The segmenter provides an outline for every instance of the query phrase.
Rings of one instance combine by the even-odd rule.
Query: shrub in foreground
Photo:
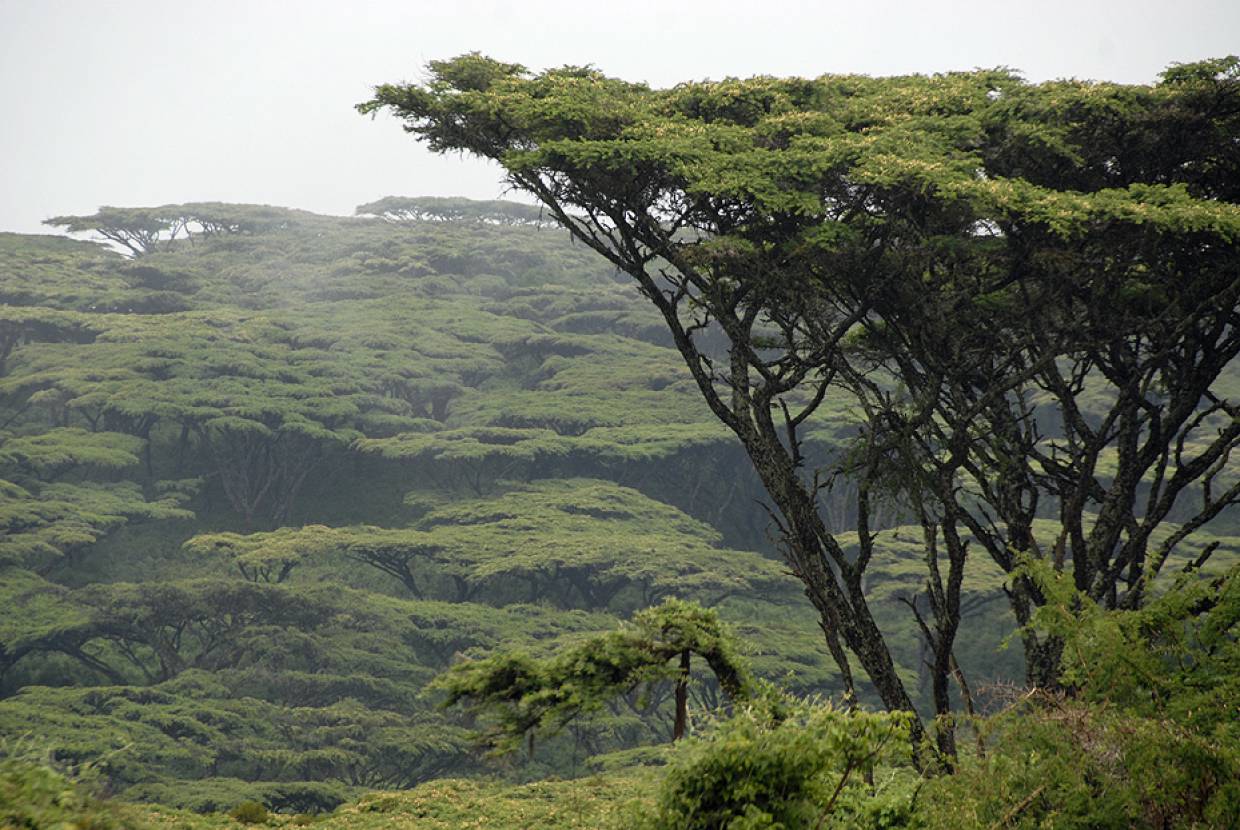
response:
[[[875,787],[870,784],[877,763],[899,759],[909,761],[908,720],[905,715],[844,711],[825,703],[796,701],[767,694],[686,743],[671,764],[652,813],[640,820],[647,830],[736,829],[861,826],[901,826],[907,822],[912,802],[910,789],[903,787]]]
[[[143,826],[123,812],[122,808],[97,798],[87,786],[72,780],[49,765],[18,759],[0,759],[0,828],[20,828],[24,830],[50,830],[64,828],[76,830],[139,830]]]
[[[957,774],[928,781],[919,796],[918,819],[930,830],[958,830],[963,827],[1112,828],[1223,828],[1240,826],[1240,758],[1236,751],[1185,730],[1173,722],[1144,718],[1127,711],[1085,702],[1041,696],[991,720],[988,755],[963,762]]]

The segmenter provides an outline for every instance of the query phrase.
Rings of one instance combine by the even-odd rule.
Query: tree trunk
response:
[[[687,702],[690,671],[691,652],[686,649],[681,652],[680,661],[680,673],[677,680],[675,691],[675,717],[672,740],[677,741],[684,737],[687,724]]]
[[[806,595],[819,613],[821,627],[826,631],[839,628],[843,639],[868,674],[887,710],[909,712],[913,715],[910,736],[915,748],[923,741],[925,732],[915,707],[901,681],[882,633],[870,612],[861,587],[860,572],[843,573],[839,564],[847,561],[834,538],[826,530],[810,495],[800,481],[783,447],[767,447],[757,434],[742,437],[763,484],[786,522],[786,558],[792,571],[803,583]]]

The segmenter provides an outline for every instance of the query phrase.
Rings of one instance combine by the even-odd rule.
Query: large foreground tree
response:
[[[854,657],[890,709],[914,709],[865,596],[865,573],[876,551],[871,523],[878,499],[894,497],[924,530],[937,710],[948,712],[947,683],[968,549],[976,544],[1012,573],[1012,605],[1023,623],[1043,597],[1017,573],[1022,556],[1050,556],[1096,596],[1132,596],[1166,556],[1145,553],[1176,504],[1188,530],[1219,516],[1236,498],[1228,457],[1237,440],[1237,409],[1215,382],[1236,351],[1236,295],[1239,276],[1236,138],[1240,133],[1240,61],[1234,58],[1175,68],[1156,87],[1066,82],[1030,86],[1006,70],[923,77],[724,80],[657,90],[573,66],[537,74],[474,54],[431,64],[425,84],[379,86],[361,112],[389,109],[436,152],[464,151],[500,162],[511,185],[536,197],[576,237],[630,275],[659,310],[707,405],[742,442],[773,504],[787,562],[820,615],[828,646],[851,690]],[[859,426],[856,450],[831,462],[807,458],[805,437],[825,399],[841,395],[855,407]],[[826,519],[819,500],[835,471],[853,477],[859,545],[849,554]],[[1028,641],[1030,681],[1047,683],[1054,675],[1054,645]],[[1056,538],[1036,540],[1032,520],[1043,512],[1060,520]],[[1206,486],[1194,505],[1181,496],[1193,482]],[[952,752],[951,732],[943,731],[939,749]]]

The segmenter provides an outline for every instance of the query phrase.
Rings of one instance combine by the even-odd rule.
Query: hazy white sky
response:
[[[0,230],[43,232],[40,221],[52,215],[91,212],[101,204],[144,205],[207,200],[266,203],[347,215],[357,204],[390,194],[495,197],[501,193],[498,169],[475,161],[432,155],[408,138],[392,118],[364,119],[351,109],[379,82],[420,79],[424,62],[475,50],[534,68],[590,62],[611,75],[668,86],[680,80],[763,74],[815,76],[829,71],[888,74],[1010,65],[1032,80],[1068,76],[1150,83],[1167,64],[1240,52],[1239,0],[991,0],[984,2],[861,0],[702,2],[487,0],[209,0],[193,3],[139,0],[0,0]]]

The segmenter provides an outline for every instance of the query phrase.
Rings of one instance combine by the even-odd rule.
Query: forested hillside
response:
[[[390,109],[434,149],[490,157],[543,205],[387,196],[345,219],[265,206],[208,203],[103,209],[46,223],[78,237],[0,234],[0,807],[0,822],[39,828],[77,811],[104,827],[336,822],[349,827],[720,827],[1223,826],[1240,819],[1236,714],[1240,467],[1235,187],[1236,59],[1169,71],[1163,87],[1028,86],[1003,70],[926,78],[753,79],[653,90],[573,67],[536,74],[473,54],[431,65],[426,84],[378,87],[362,112]],[[1119,154],[1100,111],[1137,137]],[[1189,128],[1205,136],[1174,157]]]
[[[350,220],[251,206],[185,205],[148,212],[182,216],[190,231],[123,251],[60,237],[0,236],[3,336],[3,609],[0,632],[0,730],[8,740],[37,742],[64,762],[96,764],[120,796],[211,810],[258,798],[275,807],[328,809],[365,788],[407,787],[434,777],[483,771],[463,717],[438,710],[425,684],[454,661],[502,646],[548,652],[670,597],[697,600],[735,623],[759,672],[801,693],[840,692],[799,591],[770,552],[760,490],[739,453],[706,411],[651,308],[598,257],[521,205],[388,199]],[[614,702],[506,773],[521,778],[594,769],[608,753],[663,742],[671,735],[673,683],[663,681]],[[997,575],[982,571],[974,588],[984,625],[966,658],[980,679],[1014,676],[1014,660],[992,652],[1007,630],[983,605],[999,591]],[[911,678],[918,673],[918,638],[895,597],[916,592],[915,547],[904,570],[894,558],[881,585]],[[820,419],[824,457],[854,429],[848,412]],[[719,694],[705,675],[691,689],[699,709]],[[134,228],[143,211],[118,211],[117,227]],[[80,227],[103,227],[107,209]]]

